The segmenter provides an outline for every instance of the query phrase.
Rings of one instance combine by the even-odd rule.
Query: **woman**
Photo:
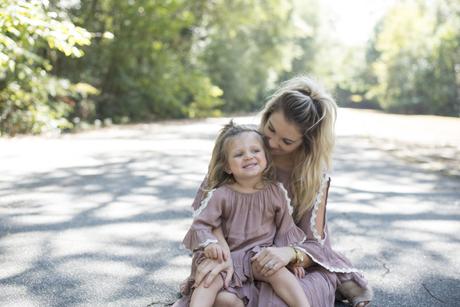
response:
[[[297,77],[283,83],[267,103],[262,113],[260,130],[266,138],[272,155],[278,181],[282,182],[288,192],[294,208],[293,216],[296,223],[307,235],[307,240],[295,249],[288,247],[270,247],[263,250],[253,258],[254,266],[265,276],[270,276],[283,267],[292,265],[303,266],[302,272],[294,271],[300,277],[300,283],[311,305],[317,307],[334,305],[336,290],[354,306],[364,307],[372,300],[372,291],[363,276],[353,267],[348,259],[332,249],[328,234],[326,218],[326,207],[330,179],[326,172],[330,168],[334,143],[334,129],[337,107],[335,101],[308,77]],[[232,258],[225,262],[207,259],[200,263],[195,276],[196,284],[203,282],[206,287],[218,274],[222,274],[227,286],[233,273]],[[255,282],[259,302],[258,306],[286,306],[267,283]],[[244,306],[245,302],[232,293],[223,291],[218,294],[215,306]],[[201,202],[202,190],[200,188],[193,205],[196,210]],[[225,242],[221,230],[217,229],[215,233],[221,242]]]

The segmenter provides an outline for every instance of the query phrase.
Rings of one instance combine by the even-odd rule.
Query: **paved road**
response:
[[[161,306],[173,300],[179,283],[189,272],[190,257],[179,243],[191,221],[190,202],[204,174],[215,135],[226,119],[209,119],[202,121],[183,121],[112,128],[60,137],[23,137],[12,139],[0,139],[0,306]],[[460,178],[454,170],[458,163],[459,142],[460,119],[451,119],[390,116],[342,109],[339,114],[337,148],[328,211],[328,219],[334,246],[347,255],[367,275],[376,292],[375,306],[458,306],[460,301]],[[413,160],[421,150],[433,163]],[[257,122],[251,117],[243,117],[238,122]]]

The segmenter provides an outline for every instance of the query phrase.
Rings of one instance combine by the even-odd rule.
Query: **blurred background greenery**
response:
[[[421,0],[387,1],[388,5],[380,8],[374,23],[358,23],[370,16],[359,7],[375,1],[258,0],[0,0],[0,135],[71,131],[90,125],[100,126],[115,123],[143,122],[167,118],[192,118],[258,110],[277,83],[297,74],[309,74],[322,81],[334,94],[340,106],[377,109],[404,114],[433,114],[459,117],[460,110],[460,0]],[[341,24],[337,12],[344,12],[357,22],[358,28],[350,29]],[[369,30],[364,38],[354,40],[355,30]]]

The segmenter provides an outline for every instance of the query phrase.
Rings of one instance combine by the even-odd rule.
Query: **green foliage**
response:
[[[425,114],[454,115],[458,116],[460,112],[459,98],[460,78],[459,70],[460,60],[460,11],[458,6],[448,1],[425,2],[421,1],[404,1],[392,8],[386,15],[372,47],[377,55],[371,64],[377,80],[370,90],[370,94],[377,99],[385,110],[395,112]]]
[[[263,102],[262,98],[280,73],[291,69],[291,62],[299,52],[296,48],[296,39],[305,35],[292,22],[293,5],[288,1],[220,1],[215,1],[208,14],[206,28],[201,31],[208,33],[204,42],[202,60],[213,82],[223,89],[224,111],[248,111],[260,107]]]
[[[377,25],[366,49],[344,46],[331,39],[324,25],[328,24],[326,11],[321,13],[319,0],[164,0],[82,0],[78,1],[0,0],[0,134],[67,130],[83,125],[84,121],[111,122],[147,121],[164,118],[219,116],[221,112],[252,111],[260,107],[275,84],[297,74],[311,74],[321,79],[326,86],[334,90],[340,105],[380,108],[393,112],[460,115],[460,3],[456,0],[408,0],[397,2]]]
[[[375,78],[370,67],[371,66],[363,65],[366,56],[364,48],[356,47],[349,47],[339,59],[336,67],[339,73],[334,74],[334,90],[336,98],[340,106],[345,107],[358,108],[379,109],[381,108],[378,102],[369,95],[371,84],[375,84]]]
[[[218,98],[222,96],[223,92],[220,88],[212,84],[209,78],[199,75],[195,76],[192,76],[185,82],[184,87],[192,94],[193,100],[185,107],[183,111],[188,117],[192,118],[210,116],[221,116],[221,111],[215,108],[221,106],[224,102]]]
[[[66,80],[56,78],[50,75],[52,67],[45,55],[56,50],[68,56],[80,57],[84,54],[78,46],[90,44],[90,34],[82,28],[76,27],[61,14],[47,11],[41,1],[19,1],[0,0],[0,134],[12,134],[29,132],[38,133],[48,130],[69,128],[73,125],[65,118],[73,109],[72,104],[64,98],[75,93],[72,89],[72,85]]]
[[[41,1],[19,1],[14,4],[2,2],[3,34],[0,38],[0,53],[3,85],[0,94],[1,101],[2,131],[12,134],[22,132],[38,132],[50,129],[69,129],[83,121],[106,119],[113,122],[148,121],[163,118],[218,116],[223,111],[248,111],[260,107],[268,90],[276,83],[279,76],[302,72],[312,66],[313,57],[305,54],[314,46],[315,10],[310,4],[318,0],[304,1],[296,0],[240,1],[175,0],[165,1],[143,0],[116,1],[112,0],[82,0],[77,2],[51,1],[51,6],[43,5]],[[90,35],[83,27],[92,33],[93,40],[89,46]]]
[[[259,107],[268,89],[283,71],[290,70],[293,57],[303,54],[295,39],[305,37],[305,33],[294,26],[291,19],[293,10],[291,1],[272,0],[268,1],[232,1],[182,0],[162,1],[140,0],[123,1],[107,0],[82,0],[80,6],[69,10],[76,23],[102,36],[107,30],[115,35],[112,40],[97,39],[87,50],[87,56],[74,61],[66,61],[56,72],[75,81],[82,77],[83,81],[93,84],[102,91],[97,100],[97,116],[101,118],[110,117],[116,122],[126,119],[137,121],[145,121],[160,118],[210,116],[220,114],[220,111],[247,111]]]
[[[433,114],[453,116],[460,116],[460,2],[445,0],[404,0],[395,3],[375,26],[373,34],[368,41],[367,46],[352,46],[338,41],[333,30],[327,22],[320,23],[320,28],[310,46],[316,52],[312,54],[314,60],[310,66],[312,72],[330,89],[334,91],[339,105],[349,107],[381,108],[387,111],[411,114]],[[309,55],[307,47],[303,56]]]
[[[207,1],[187,1],[183,0],[163,1],[140,0],[124,1],[107,0],[99,1],[83,0],[78,8],[68,10],[76,23],[84,26],[101,38],[107,32],[113,33],[113,39],[96,39],[87,50],[88,55],[80,59],[63,63],[55,72],[76,81],[83,77],[83,81],[96,85],[101,91],[101,95],[96,99],[97,105],[96,113],[98,118],[112,118],[114,122],[135,121],[146,121],[162,118],[217,115],[221,104],[220,91],[210,80],[198,62],[193,49],[196,44],[195,30],[201,22],[201,17],[206,9]]]

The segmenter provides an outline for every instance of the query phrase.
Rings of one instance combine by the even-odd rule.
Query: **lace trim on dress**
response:
[[[195,218],[207,207],[208,203],[211,198],[213,193],[216,189],[213,189],[209,191],[207,195],[201,202],[200,207],[196,210],[195,210],[193,214],[193,218]]]
[[[301,247],[296,244],[301,244],[305,242],[307,239],[307,238],[305,235],[300,242],[291,244],[290,246],[293,247],[299,247],[297,248],[302,249]]]
[[[314,237],[320,244],[322,246],[323,246],[326,239],[326,234],[323,239],[320,234],[318,232],[316,225],[316,219],[319,207],[324,194],[324,191],[330,178],[327,174],[328,173],[324,173],[322,177],[319,191],[317,194],[314,202],[313,209],[310,221],[310,227]]]
[[[307,252],[304,248],[297,246],[292,246],[296,249],[308,255],[314,262],[327,269],[328,271],[336,273],[358,273],[363,274],[363,272],[355,268],[340,268],[329,266],[317,260],[311,253]]]
[[[289,214],[292,215],[293,211],[293,207],[287,191],[281,182],[278,182],[278,185],[281,190],[283,193],[288,205]]]

